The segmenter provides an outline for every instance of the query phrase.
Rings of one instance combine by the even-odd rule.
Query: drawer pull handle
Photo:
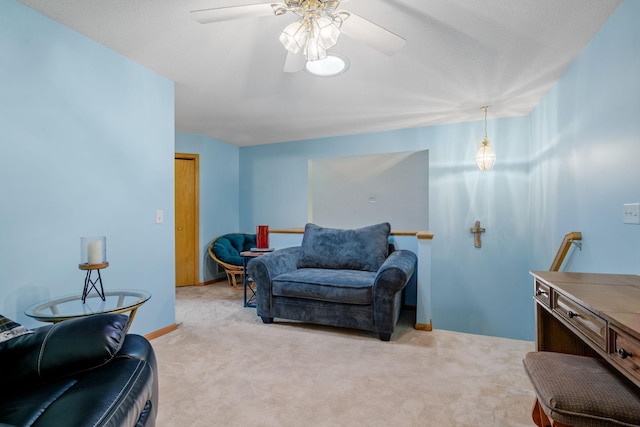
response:
[[[619,356],[623,359],[633,356],[632,353],[631,353],[627,351],[623,348],[619,348],[617,352]]]
[[[544,291],[540,290],[537,290],[536,292],[536,296],[539,296],[544,295],[548,297],[548,293]]]
[[[581,316],[577,313],[570,311],[568,311],[567,314],[569,317],[570,318],[578,317]]]

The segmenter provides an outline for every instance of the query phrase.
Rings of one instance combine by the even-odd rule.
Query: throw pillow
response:
[[[357,229],[341,229],[325,228],[311,223],[306,225],[301,248],[301,254],[297,264],[297,268],[314,268],[343,269],[367,271],[377,271],[387,258],[388,254],[388,239],[391,228],[390,224],[386,222]]]
[[[0,314],[0,343],[19,336],[33,332],[16,322]]]

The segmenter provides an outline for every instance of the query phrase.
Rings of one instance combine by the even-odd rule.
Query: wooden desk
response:
[[[534,291],[536,326],[536,344],[538,351],[552,351],[601,357],[640,387],[640,276],[630,275],[532,271],[534,279]]]

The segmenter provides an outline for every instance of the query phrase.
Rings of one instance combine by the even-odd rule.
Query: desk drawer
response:
[[[572,325],[588,338],[600,348],[606,351],[607,323],[605,320],[570,298],[554,290],[554,300],[553,311],[568,323]]]
[[[611,337],[611,358],[614,362],[628,371],[637,379],[640,379],[640,341],[636,338],[612,326],[610,331]]]
[[[547,307],[550,307],[550,287],[544,283],[536,279],[535,284],[535,298],[540,302]]]

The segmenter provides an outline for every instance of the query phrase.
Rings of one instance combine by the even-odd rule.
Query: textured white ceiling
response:
[[[346,56],[351,66],[345,74],[331,78],[320,78],[304,72],[282,73],[286,52],[278,40],[279,31],[296,18],[290,15],[261,17],[203,25],[191,20],[189,10],[265,2],[257,0],[20,0],[24,4],[175,81],[176,131],[201,134],[241,146],[479,120],[485,117],[479,107],[490,104],[489,118],[524,115],[530,112],[616,9],[623,0],[344,0],[339,8],[354,12],[407,39],[405,47],[394,56],[388,57],[362,43],[343,36],[332,50]]]

